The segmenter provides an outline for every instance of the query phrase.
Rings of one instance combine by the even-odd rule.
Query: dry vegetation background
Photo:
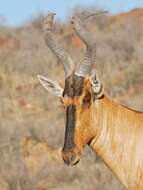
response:
[[[40,85],[36,76],[39,73],[52,78],[64,85],[64,75],[62,66],[56,59],[44,43],[42,29],[41,31],[42,16],[40,16],[20,27],[14,28],[1,24],[0,27],[0,190],[95,190],[123,190],[124,188],[115,178],[99,158],[87,147],[79,164],[73,167],[64,166],[59,159],[60,148],[63,144],[64,136],[64,114],[58,99],[48,94]],[[92,19],[87,23],[96,39],[97,47],[96,67],[99,75],[104,85],[106,94],[121,103],[138,110],[143,111],[143,9],[135,9],[127,13],[123,13],[115,16],[102,16]],[[73,32],[69,23],[62,23],[57,21],[55,27],[55,32],[59,41],[73,57],[75,61],[79,61],[80,56],[83,52],[83,45]],[[47,145],[53,145],[53,149]]]

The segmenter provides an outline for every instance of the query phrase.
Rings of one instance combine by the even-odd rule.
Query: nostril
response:
[[[73,152],[71,152],[63,155],[63,159],[66,164],[70,164],[70,163],[74,162],[74,161],[76,157],[75,153]]]
[[[73,153],[69,155],[69,161],[71,162],[75,160],[75,153],[74,155]]]

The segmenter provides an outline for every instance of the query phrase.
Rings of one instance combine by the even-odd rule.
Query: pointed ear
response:
[[[55,81],[41,75],[37,75],[38,78],[40,82],[48,91],[50,93],[53,95],[60,97],[62,97],[63,92],[63,88]]]
[[[90,81],[92,86],[92,91],[97,98],[99,98],[103,97],[104,93],[104,91],[102,83],[97,79],[98,77],[96,75],[96,71],[94,70],[92,70],[92,73],[90,77]]]

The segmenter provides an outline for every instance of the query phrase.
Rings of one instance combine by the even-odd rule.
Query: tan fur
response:
[[[134,190],[143,190],[143,113],[134,111],[116,103],[105,96],[100,99],[94,100],[91,91],[91,86],[89,80],[84,80],[84,89],[82,95],[83,96],[71,98],[63,98],[63,100],[65,107],[70,104],[76,105],[76,126],[74,134],[74,140],[76,147],[82,152],[84,147],[88,143],[93,150],[100,156],[119,179],[123,183],[127,189]],[[83,102],[86,97],[88,102],[85,101],[85,105]]]
[[[98,116],[94,115],[91,122],[94,125],[94,120],[97,120],[97,117],[100,121],[100,134],[98,134],[98,138],[92,140],[90,145],[95,152],[101,157],[120,180],[128,189],[134,190],[138,190],[143,189],[143,178],[141,177],[143,172],[143,113],[137,112],[129,109],[114,102],[106,97],[95,102],[93,110],[99,110]]]

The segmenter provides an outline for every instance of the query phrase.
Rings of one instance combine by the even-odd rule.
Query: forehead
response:
[[[80,96],[82,94],[83,90],[84,81],[84,77],[75,75],[74,74],[70,76],[65,80],[65,88],[63,94],[63,96],[73,97],[76,96]]]

